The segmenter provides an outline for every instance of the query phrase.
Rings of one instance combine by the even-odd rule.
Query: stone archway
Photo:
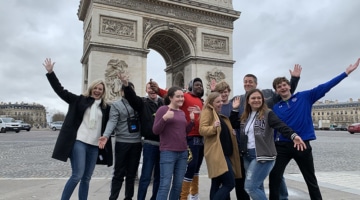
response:
[[[78,13],[78,18],[84,22],[84,51],[81,61],[83,65],[83,91],[93,79],[102,78],[107,80],[107,86],[110,91],[110,100],[116,100],[121,83],[117,80],[116,72],[122,71],[129,72],[131,81],[136,85],[136,92],[140,95],[145,95],[146,73],[147,69],[146,60],[150,49],[157,51],[164,59],[166,63],[166,87],[177,85],[183,87],[193,78],[200,77],[207,88],[211,79],[221,80],[225,78],[232,88],[232,77],[233,59],[232,44],[233,22],[240,16],[240,12],[232,10],[232,0],[195,0],[191,1],[163,0],[81,0]]]

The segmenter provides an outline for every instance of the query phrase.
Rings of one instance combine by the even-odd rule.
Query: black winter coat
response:
[[[82,95],[76,95],[70,92],[63,88],[59,81],[54,72],[46,74],[50,84],[59,97],[67,103],[69,104],[68,111],[65,118],[64,122],[60,131],[53,151],[52,158],[60,160],[66,162],[69,157],[71,152],[77,136],[77,132],[82,122],[85,111],[89,107],[94,103],[95,99],[91,97],[87,97]],[[105,164],[109,166],[113,165],[112,146],[111,139],[110,137],[103,150],[99,150],[99,154],[97,164]],[[106,108],[101,107],[102,115],[102,121],[101,136],[105,129],[109,116],[110,106],[106,106]],[[99,160],[100,154],[103,159]]]

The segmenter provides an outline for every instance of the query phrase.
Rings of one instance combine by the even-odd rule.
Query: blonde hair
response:
[[[203,111],[205,109],[210,105],[212,106],[213,103],[215,99],[221,95],[219,92],[211,92],[208,96],[203,107]]]
[[[103,85],[103,93],[101,97],[102,103],[102,107],[105,108],[106,108],[107,104],[107,100],[106,102],[107,96],[106,85],[104,81],[102,79],[98,79],[96,80],[95,80],[89,85],[87,89],[83,94],[84,96],[89,97],[91,96],[92,91],[96,86],[100,84]]]

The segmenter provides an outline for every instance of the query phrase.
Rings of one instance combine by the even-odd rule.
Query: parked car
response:
[[[54,130],[52,131],[60,130],[62,126],[63,122],[64,121],[54,121],[56,122],[51,122],[50,125],[50,129]]]
[[[347,129],[350,134],[359,133],[360,133],[360,123],[355,123],[350,125],[349,125]]]
[[[7,118],[0,118],[1,128],[1,132],[5,133],[7,131],[15,131],[16,133],[20,132],[21,128],[22,130],[21,124],[17,122],[12,118],[5,117]]]
[[[337,125],[339,126],[335,127],[335,130],[338,131],[347,131],[347,127],[344,125]]]
[[[21,131],[22,130],[30,131],[32,127],[30,124],[26,123],[21,120],[14,120],[19,123],[20,123],[21,127]]]

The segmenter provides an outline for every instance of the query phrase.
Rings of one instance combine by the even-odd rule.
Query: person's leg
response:
[[[281,179],[279,194],[280,200],[288,200],[288,192],[286,184],[285,179],[286,178],[282,177],[282,181]]]
[[[157,194],[156,200],[167,200],[168,198],[169,191],[173,174],[176,157],[176,153],[169,151],[161,151],[160,154],[160,183],[159,190]]]
[[[180,196],[180,200],[187,200],[190,193],[191,182],[192,182],[195,171],[198,165],[198,162],[199,150],[198,146],[194,144],[196,142],[196,138],[198,137],[188,137],[187,140],[188,146],[190,149],[192,153],[193,158],[187,165],[186,172],[184,177],[182,190]],[[189,184],[190,182],[190,186]]]
[[[79,195],[78,193],[79,200],[86,200],[88,196],[89,186],[89,182],[90,184],[91,177],[95,168],[96,163],[98,154],[98,147],[93,145],[85,144],[86,146],[86,153],[85,158],[86,156],[85,166],[85,170],[80,182],[79,191]]]
[[[270,161],[257,161],[255,157],[250,163],[247,170],[245,184],[245,189],[246,191],[252,199],[267,199],[266,195],[264,190],[263,183],[265,179],[269,174],[275,162],[274,160]]]
[[[309,141],[305,141],[307,148],[306,150],[302,151],[296,151],[295,154],[294,159],[299,167],[300,170],[307,185],[310,197],[313,200],[320,200],[323,198],[322,197],[319,186],[318,187],[317,179],[315,175],[315,171],[312,152],[312,148]]]
[[[115,200],[118,198],[124,179],[124,177],[126,173],[126,165],[127,163],[126,158],[128,153],[130,153],[130,144],[121,142],[116,142],[115,145],[115,162],[114,167],[113,176],[111,184],[111,188],[109,200]]]
[[[134,194],[135,180],[139,164],[139,161],[141,156],[142,144],[140,143],[129,143],[130,147],[131,146],[126,159],[127,164],[126,165],[126,171],[125,190],[125,200],[130,200],[133,198]]]
[[[236,195],[237,199],[246,200],[250,200],[250,198],[246,191],[245,191],[244,187],[246,176],[245,168],[244,165],[243,156],[240,156],[241,168],[242,178],[239,178],[235,179],[235,187]]]
[[[153,185],[152,196],[150,200],[156,200],[157,193],[159,189],[160,183],[160,151],[158,147],[157,149],[158,153],[156,158],[155,161],[153,175]]]
[[[197,157],[197,161],[194,172],[193,179],[191,182],[190,189],[190,200],[199,200],[199,174],[201,166],[203,161],[204,155],[204,150],[203,137],[194,137],[193,143],[197,148],[197,153],[196,151]]]
[[[227,197],[229,197],[231,191],[235,186],[235,180],[234,171],[233,173],[231,162],[229,157],[225,157],[227,163],[228,169],[229,170],[220,176],[219,177],[222,185],[221,186],[217,191],[213,198],[213,200],[222,200]]]
[[[293,153],[292,149],[294,149],[291,142],[276,142],[277,157],[276,158],[275,164],[269,175],[269,199],[272,200],[279,200],[280,196],[279,196],[281,180],[282,180],[285,169],[287,165],[293,157]]]
[[[85,159],[84,155],[86,154],[85,144],[79,141],[75,141],[73,148],[70,155],[70,161],[72,170],[72,174],[71,176],[65,185],[64,189],[63,190],[61,200],[69,200],[75,188],[81,179],[84,173],[85,169]]]
[[[208,199],[213,200],[214,197],[216,193],[219,189],[221,185],[221,179],[218,177],[213,178],[211,180],[211,184],[209,197],[211,197]]]
[[[154,200],[155,200],[157,191],[158,190],[159,180],[159,158],[160,154],[159,150],[159,146],[154,145],[146,143],[144,143],[143,146],[143,156],[142,169],[141,176],[139,181],[137,199],[140,200],[145,200],[147,192],[148,187],[151,181],[153,173],[154,173],[153,187],[153,193],[151,198],[149,199]],[[155,166],[157,166],[158,170],[156,174]],[[154,195],[154,188],[157,187],[156,189],[156,193]],[[155,179],[157,179],[157,183],[156,185]]]
[[[169,200],[178,200],[181,192],[182,186],[182,184],[186,170],[188,153],[187,150],[186,151],[180,152],[176,152],[177,156],[174,168],[174,172],[171,190],[170,191]]]

